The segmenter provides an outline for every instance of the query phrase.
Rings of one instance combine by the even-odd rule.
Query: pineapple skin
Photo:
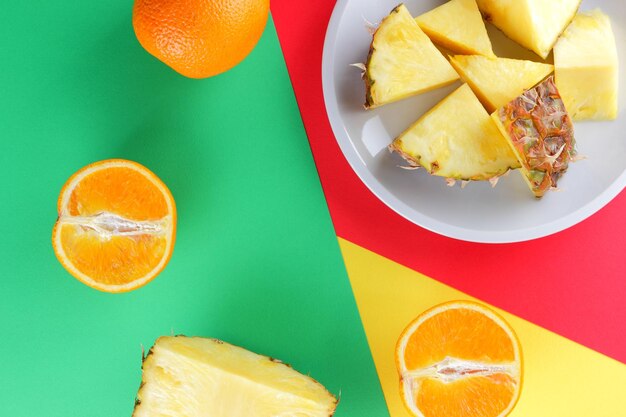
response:
[[[394,15],[392,14],[400,13],[401,8],[405,6],[401,3],[390,11],[389,15],[384,18],[380,23],[377,30],[373,34],[365,66],[363,77],[366,89],[366,96],[365,109],[372,109],[387,103],[380,103],[373,97],[373,89],[376,82],[371,72],[372,60],[375,50],[374,44],[376,39],[376,35],[380,28],[385,22],[388,19]]]
[[[556,84],[563,98],[564,102],[574,121],[591,120],[613,120],[617,118],[618,112],[618,58],[614,36],[609,17],[597,9],[587,13],[578,14],[559,40],[555,47],[554,52],[556,71]]]
[[[147,407],[149,402],[144,399],[153,382],[146,377],[146,367],[159,367],[155,362],[155,349],[163,349],[163,345],[171,345],[181,341],[185,344],[208,345],[220,346],[226,349],[241,352],[241,361],[243,370],[237,376],[245,378],[260,367],[272,369],[279,375],[286,373],[291,374],[286,380],[281,381],[283,385],[292,386],[299,385],[295,381],[305,379],[309,389],[317,391],[312,396],[318,398],[323,395],[326,410],[322,412],[316,406],[317,412],[309,414],[303,410],[292,411],[304,417],[322,416],[332,417],[340,401],[325,389],[323,385],[309,376],[305,376],[293,370],[291,366],[271,357],[256,354],[234,345],[229,344],[218,339],[210,339],[198,337],[188,337],[181,335],[159,337],[146,355],[142,357],[142,380],[135,401],[132,417],[140,417],[151,416],[158,417],[168,416],[172,414],[163,414],[158,411],[153,412]],[[195,414],[183,414],[187,417],[206,417],[206,410],[200,410]],[[182,346],[187,355],[194,355],[192,346]],[[224,355],[217,348],[217,355],[228,356],[228,352]],[[185,398],[189,402],[195,402],[197,398]],[[279,411],[281,417],[286,410],[283,409]],[[164,375],[166,374],[165,368],[161,368]],[[254,417],[248,413],[245,417]],[[296,380],[293,375],[300,375]],[[216,413],[213,417],[220,417]],[[286,397],[283,401],[289,401]],[[231,414],[226,417],[233,417]]]
[[[363,78],[365,83],[366,94],[365,109],[371,109],[416,95],[431,91],[450,84],[459,79],[458,75],[442,54],[436,48],[410,15],[404,4],[402,2],[392,10],[380,23],[373,35],[365,65],[365,70],[363,74]],[[429,85],[403,94],[392,98],[387,98],[377,91],[380,86],[379,78],[382,74],[374,65],[375,57],[377,50],[376,45],[381,31],[389,21],[394,19],[396,14],[402,14],[410,17],[411,24],[416,26],[413,28],[420,33],[423,38],[430,44],[426,46],[437,60],[438,71],[437,80]]]
[[[534,88],[526,92],[492,114],[492,118],[504,136],[508,138],[508,142],[522,166],[521,173],[535,197],[542,198],[548,191],[557,187],[557,182],[567,170],[570,162],[576,154],[574,132],[572,121],[566,110],[554,81],[554,77],[550,77]]]

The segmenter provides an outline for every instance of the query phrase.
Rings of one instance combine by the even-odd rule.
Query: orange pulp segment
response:
[[[412,415],[419,417],[502,417],[510,413],[518,400],[522,384],[522,368],[521,347],[513,330],[497,313],[480,304],[466,301],[456,301],[439,305],[419,315],[401,334],[396,347],[396,363],[401,379],[401,393],[403,401]]]
[[[174,200],[169,190],[156,175],[140,164],[128,160],[115,159],[97,162],[83,168],[74,174],[63,187],[58,202],[58,218],[53,231],[53,246],[57,257],[63,266],[75,277],[84,283],[101,291],[114,292],[130,291],[145,284],[158,275],[168,262],[174,246],[176,225],[176,210]]]

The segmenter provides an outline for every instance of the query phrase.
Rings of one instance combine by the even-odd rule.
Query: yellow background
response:
[[[506,312],[491,306],[503,316],[515,330],[521,342],[524,367],[524,380],[520,400],[510,416],[515,417],[579,417],[613,417],[626,416],[626,365],[609,358]],[[400,399],[399,380],[394,361],[394,350],[397,339],[405,327],[420,313],[440,303],[459,299],[481,301],[344,240],[340,239],[340,244],[358,306],[390,413],[391,417],[410,417]]]

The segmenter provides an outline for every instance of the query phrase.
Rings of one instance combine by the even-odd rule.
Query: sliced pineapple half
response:
[[[400,4],[382,21],[374,34],[368,58],[365,67],[364,78],[366,86],[366,108],[372,108],[396,101],[450,84],[460,77],[428,37],[419,27],[404,5]]]
[[[526,90],[532,88],[543,80],[555,70],[552,65],[523,60],[503,58],[489,58],[478,55],[458,55],[450,58],[450,62],[460,75],[469,85],[480,100],[490,113],[501,107],[517,97]]]
[[[397,152],[412,166],[420,166],[426,168],[432,175],[461,180],[489,180],[502,175],[511,169],[520,167],[518,161],[502,135],[468,85],[465,84],[458,89],[429,111],[390,145],[390,150]]]
[[[492,117],[501,132],[508,140],[510,146],[522,166],[520,171],[534,195],[538,198],[543,197],[546,192],[557,187],[557,182],[567,170],[570,162],[576,154],[574,134],[572,121],[566,110],[554,81],[554,77],[550,77],[534,88],[529,90],[494,113]]]
[[[544,59],[549,55],[558,38],[574,17],[582,0],[477,0],[478,6],[487,21],[491,22],[513,40],[536,53]]]
[[[133,417],[181,416],[188,417],[275,417],[281,416],[326,417],[332,416],[338,401],[320,384],[311,378],[301,374],[279,361],[259,355],[218,340],[193,337],[160,337],[144,360],[143,367],[142,383],[138,393]]]
[[[554,53],[556,72],[556,84],[563,98],[565,105],[573,120],[612,120],[616,118],[618,113],[618,59],[615,40],[609,17],[597,9],[587,13],[578,14],[559,40],[554,49]]]
[[[486,56],[495,57],[482,17],[475,0],[452,0],[416,18],[416,21],[420,27],[431,39],[435,43],[455,53],[462,54],[477,54]]]

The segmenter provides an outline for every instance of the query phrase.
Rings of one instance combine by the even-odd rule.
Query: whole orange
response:
[[[216,75],[233,67],[243,60],[254,48],[262,34],[269,14],[269,0],[135,0],[133,11],[133,27],[140,44],[150,53],[181,74],[191,78],[204,78]]]

